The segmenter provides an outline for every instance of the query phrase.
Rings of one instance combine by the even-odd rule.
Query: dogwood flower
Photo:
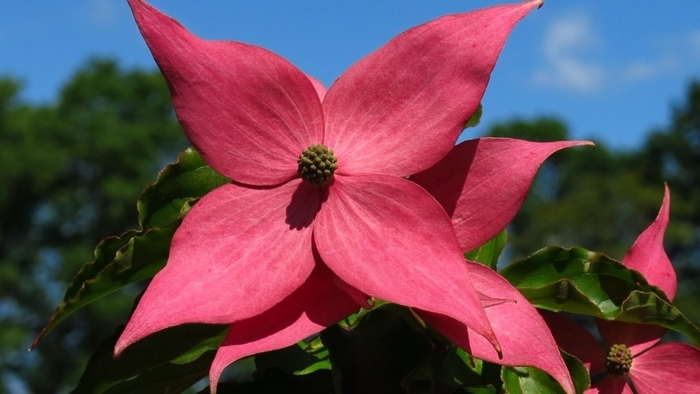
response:
[[[454,147],[456,139],[479,105],[499,53],[514,25],[542,1],[533,1],[447,16],[408,30],[351,67],[328,89],[277,55],[259,47],[231,41],[206,41],[193,35],[175,21],[141,0],[129,0],[135,20],[170,88],[177,117],[190,140],[209,165],[234,181],[207,194],[189,211],[174,236],[167,265],[151,281],[115,347],[116,356],[134,342],[164,328],[186,323],[231,324],[231,328],[212,365],[210,376],[213,391],[224,367],[241,357],[294,344],[366,305],[369,296],[404,305],[472,332],[498,356],[511,352],[500,345],[507,340],[494,333],[493,318],[483,309],[499,302],[486,290],[477,291],[472,283],[488,287],[488,280],[499,281],[497,288],[505,288],[502,278],[465,263],[452,221],[435,197],[406,176],[427,170],[447,156],[458,155],[467,162],[478,156]],[[517,170],[511,175],[501,166],[492,179],[475,171],[469,182],[483,183],[483,193],[470,212],[479,213],[480,203],[499,202],[511,207],[520,203],[489,197],[503,194],[502,184],[513,184],[523,196],[531,180],[523,183]],[[549,153],[581,142],[563,142],[535,148],[523,143],[520,165],[534,172]],[[574,387],[552,340],[545,369],[558,379],[569,393]],[[476,225],[477,238],[486,240],[497,226],[499,232],[511,218],[489,207],[487,231]],[[498,144],[484,139],[484,156],[498,155]],[[509,303],[523,305],[514,294],[506,294]]]
[[[543,311],[543,315],[562,349],[578,357],[591,373],[592,387],[585,393],[620,394],[690,393],[697,391],[697,380],[700,375],[700,349],[684,343],[658,343],[666,331],[663,327],[648,325],[596,319],[598,329],[606,347],[601,347],[598,341],[587,331],[571,320],[559,314]],[[622,261],[626,266],[643,274],[649,283],[662,289],[671,300],[675,295],[677,285],[675,271],[663,247],[663,237],[669,221],[670,193],[666,185],[663,202],[657,218],[637,239]]]

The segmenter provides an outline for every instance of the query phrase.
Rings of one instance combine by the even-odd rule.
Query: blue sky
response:
[[[493,122],[519,117],[530,118],[540,115],[556,115],[566,121],[574,138],[596,137],[616,148],[636,147],[651,128],[665,125],[669,119],[671,102],[682,99],[687,82],[700,76],[700,3],[696,0],[678,0],[663,3],[647,0],[605,2],[589,0],[549,0],[516,27],[501,56],[484,99],[484,117],[477,133]],[[231,39],[261,45],[289,59],[303,70],[328,85],[350,65],[405,29],[448,13],[462,12],[499,3],[482,0],[355,0],[351,1],[291,0],[241,1],[225,0],[153,0],[152,4],[174,17],[199,36],[215,39]],[[112,56],[128,67],[156,67],[136,28],[125,0],[82,0],[60,1],[36,0],[12,3],[0,16],[0,74],[13,76],[25,81],[24,98],[34,102],[46,102],[55,98],[61,85],[91,56]]]

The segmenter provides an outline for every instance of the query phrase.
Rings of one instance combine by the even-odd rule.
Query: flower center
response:
[[[333,151],[324,145],[318,144],[309,146],[299,157],[298,161],[298,172],[303,180],[319,185],[331,179],[335,171],[338,167],[336,158]]]
[[[625,344],[615,344],[610,348],[606,357],[606,367],[608,372],[612,375],[618,377],[623,376],[628,374],[631,368],[633,356],[630,350]]]

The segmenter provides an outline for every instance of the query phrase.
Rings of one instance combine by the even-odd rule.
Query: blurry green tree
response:
[[[654,219],[663,194],[663,180],[655,183],[644,180],[639,170],[631,165],[635,152],[610,151],[603,142],[597,141],[595,149],[581,149],[557,152],[542,167],[522,209],[509,228],[509,245],[511,256],[515,258],[525,257],[544,245],[574,246],[579,245],[594,250],[604,251],[613,257],[621,258],[639,233]],[[506,136],[538,141],[552,141],[570,138],[565,122],[552,118],[541,118],[530,121],[517,120],[495,125],[489,131],[490,136]]]
[[[700,310],[696,307],[700,301],[700,289],[697,284],[700,277],[700,81],[689,82],[684,98],[672,106],[670,124],[665,127],[653,130],[642,147],[633,165],[643,169],[643,175],[646,180],[656,183],[667,180],[673,193],[672,218],[672,225],[667,233],[667,250],[676,267],[681,285],[675,303],[697,321],[700,321]]]
[[[680,262],[687,263],[700,260],[700,232],[697,225],[700,221],[700,81],[695,81],[688,85],[685,101],[672,106],[671,123],[666,127],[653,130],[642,147],[634,164],[642,169],[645,178],[653,182],[668,181],[677,199],[684,203],[676,206],[678,220],[685,220],[689,225],[689,231],[675,234],[674,242],[670,245],[669,253],[675,256]]]
[[[188,145],[174,115],[166,85],[159,72],[120,69],[114,61],[94,60],[78,71],[62,90],[57,104],[31,105],[20,100],[21,84],[12,79],[0,79],[0,144],[3,150],[0,158],[0,270],[0,387],[11,392],[13,385],[22,384],[31,393],[57,393],[75,386],[86,360],[101,340],[125,320],[134,298],[134,294],[116,294],[75,314],[44,339],[39,348],[28,354],[27,349],[33,338],[42,328],[60,300],[67,284],[83,264],[93,259],[92,249],[103,238],[137,226],[135,202],[141,190],[155,179],[156,172]]]

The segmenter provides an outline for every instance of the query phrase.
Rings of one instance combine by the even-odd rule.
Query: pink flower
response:
[[[671,343],[657,344],[667,329],[657,326],[596,319],[599,332],[605,344],[605,348],[587,331],[563,315],[547,312],[542,313],[562,349],[578,357],[591,373],[593,384],[588,393],[619,394],[633,394],[632,385],[638,394],[671,393],[689,393],[697,391],[697,380],[700,375],[700,350],[695,347],[681,343]],[[676,291],[676,276],[672,265],[663,248],[663,237],[669,220],[670,192],[666,185],[663,203],[656,219],[637,239],[622,261],[625,265],[642,273],[649,283],[662,289],[672,301]]]
[[[509,335],[514,323],[530,327],[531,305],[493,271],[463,261],[463,245],[478,246],[500,231],[517,211],[537,168],[551,152],[582,142],[539,144],[499,139],[481,139],[454,146],[457,137],[478,106],[501,48],[514,25],[541,2],[537,0],[444,17],[409,30],[348,69],[328,90],[282,58],[262,48],[235,42],[201,40],[142,0],[129,0],[136,22],[169,85],[177,116],[191,141],[211,167],[235,181],[206,194],[186,216],[173,239],[168,262],[149,285],[116,346],[115,354],[153,332],[184,323],[232,324],[229,334],[218,351],[209,375],[214,388],[225,366],[247,355],[288,346],[334,323],[366,304],[367,295],[414,308],[474,348],[493,357],[539,365],[559,380],[569,393],[574,389],[551,336],[535,315],[533,332],[542,332],[549,350],[528,358]],[[434,190],[435,197],[405,176],[413,174],[419,179],[453,161],[458,179],[451,179],[452,169],[439,170],[433,182],[454,184],[445,191]],[[453,203],[448,214],[437,200],[442,197]],[[469,232],[469,243],[457,238],[457,233]],[[471,187],[474,196],[460,196]],[[518,318],[507,324],[509,312]],[[482,168],[489,162],[501,167]],[[496,158],[506,152],[506,161]]]

